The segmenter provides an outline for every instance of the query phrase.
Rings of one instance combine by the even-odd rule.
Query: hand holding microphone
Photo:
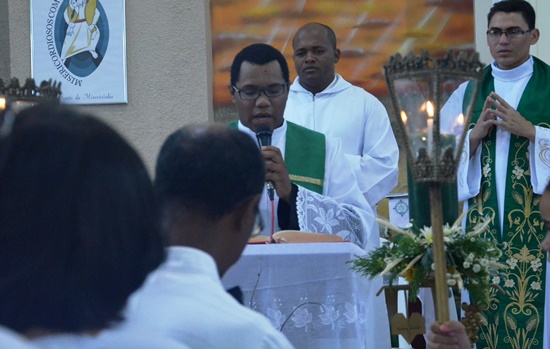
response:
[[[275,146],[271,146],[272,132],[268,126],[259,126],[256,131],[256,134],[260,147],[269,147],[261,150],[265,160],[266,166],[266,186],[268,190],[268,195],[271,201],[274,196],[274,192],[276,191],[279,199],[289,204],[291,199],[292,186],[287,168],[280,149]]]

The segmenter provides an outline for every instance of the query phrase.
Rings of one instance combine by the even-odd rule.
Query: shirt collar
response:
[[[496,61],[493,61],[492,66],[492,74],[494,78],[503,81],[516,81],[526,77],[532,75],[533,71],[534,60],[531,55],[528,60],[521,65],[515,68],[508,70],[503,70],[498,67]]]
[[[273,129],[272,138],[272,144],[278,144],[281,139],[286,135],[287,125],[286,119],[285,121],[284,119],[282,125],[274,130]],[[241,132],[242,131],[250,136],[255,140],[257,140],[256,135],[252,130],[245,126],[239,121],[238,124],[238,128]]]
[[[169,246],[167,250],[167,258],[161,269],[166,270],[171,270],[176,272],[181,271],[188,274],[196,274],[207,275],[215,282],[221,284],[219,273],[215,260],[212,256],[202,250],[186,246]]]
[[[335,74],[335,76],[332,82],[323,90],[317,93],[316,95],[322,94],[326,92],[331,90],[333,88],[339,83],[342,78],[339,74]],[[301,85],[300,84],[300,80],[299,76],[297,76],[294,81],[294,82],[291,86],[291,90],[296,91],[296,90],[312,94],[311,92],[307,90]]]

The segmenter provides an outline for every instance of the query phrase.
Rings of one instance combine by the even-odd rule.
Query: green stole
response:
[[[468,201],[470,209],[467,219],[467,229],[469,230],[484,217],[490,217],[491,221],[488,231],[484,234],[486,238],[508,243],[500,260],[506,267],[498,283],[504,292],[500,293],[494,287],[490,291],[490,304],[484,308],[477,349],[529,349],[542,348],[544,331],[544,313],[546,266],[546,257],[541,248],[541,243],[546,234],[539,210],[540,195],[535,195],[531,186],[528,148],[529,140],[512,134],[510,141],[504,204],[504,212],[503,227],[500,227],[495,174],[496,127],[481,141],[482,153],[481,158],[482,174],[480,194]],[[550,67],[540,60],[534,57],[534,71],[518,104],[518,112],[534,125],[550,127],[547,103],[550,99]],[[472,129],[481,114],[486,97],[494,90],[494,82],[490,65],[485,69],[483,80],[472,116],[472,123],[468,126]],[[472,93],[468,88],[465,93]]]
[[[326,140],[324,134],[314,131],[308,129],[288,121],[287,125],[284,160],[287,166],[291,182],[322,195],[325,173]],[[238,128],[238,121],[233,121],[228,125],[233,128]]]

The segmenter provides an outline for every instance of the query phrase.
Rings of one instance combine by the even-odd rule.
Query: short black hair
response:
[[[269,45],[261,43],[255,43],[244,48],[235,56],[231,68],[230,84],[235,87],[239,79],[242,63],[247,62],[256,65],[264,65],[273,61],[277,61],[279,63],[285,83],[289,83],[289,68],[286,59],[280,51]]]
[[[169,136],[161,148],[156,165],[155,188],[162,215],[170,221],[178,214],[179,210],[191,211],[213,220],[217,220],[225,214],[230,212],[246,199],[261,193],[265,182],[264,160],[255,141],[248,135],[235,129],[219,125],[202,126],[192,125],[181,128]]]
[[[534,9],[529,2],[522,0],[504,0],[495,3],[488,14],[487,18],[488,26],[493,16],[498,12],[503,12],[508,13],[517,12],[521,13],[522,16],[528,25],[529,29],[535,29],[536,21],[536,15]]]
[[[62,106],[38,106],[23,110],[18,114],[11,134],[0,143],[0,153],[6,156],[0,175],[0,324],[19,332],[37,328],[60,332],[78,332],[102,329],[121,319],[121,313],[130,294],[139,288],[148,274],[163,262],[165,255],[152,182],[142,161],[134,149],[108,125],[92,116],[79,114]]]
[[[294,36],[293,41],[293,47],[294,45],[294,41],[298,33],[304,28],[311,25],[317,25],[322,27],[326,32],[327,37],[331,45],[332,49],[336,50],[337,46],[337,39],[335,33],[332,28],[327,25],[317,22],[311,22],[302,26],[297,32]]]

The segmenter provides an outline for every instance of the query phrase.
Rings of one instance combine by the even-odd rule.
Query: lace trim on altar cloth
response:
[[[354,328],[360,331],[367,320],[367,313],[368,305],[353,293],[351,299],[338,299],[333,295],[327,295],[325,302],[321,303],[309,301],[307,297],[302,297],[299,304],[286,304],[282,303],[281,299],[274,299],[271,306],[261,310],[255,302],[253,309],[265,315],[270,321],[275,328],[284,333],[316,331],[315,332],[327,331],[344,332]],[[294,309],[289,315],[282,309]]]
[[[297,214],[299,227],[301,231],[313,232],[327,234],[338,235],[344,239],[361,246],[365,243],[363,234],[364,226],[360,215],[358,214],[353,206],[339,203],[332,198],[298,187],[298,192],[296,202]]]

